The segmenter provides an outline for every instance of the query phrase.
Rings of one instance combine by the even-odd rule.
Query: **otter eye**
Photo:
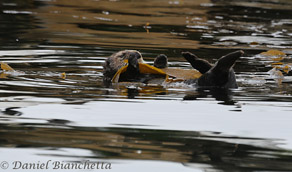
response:
[[[136,57],[136,54],[134,53],[130,53],[128,56],[128,58],[132,57]]]
[[[127,53],[122,53],[119,57],[119,58],[124,59],[126,58]]]
[[[122,53],[117,57],[121,59],[126,59],[127,57],[127,53],[125,52],[123,53]]]

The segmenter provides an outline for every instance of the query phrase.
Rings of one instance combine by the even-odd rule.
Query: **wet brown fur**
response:
[[[124,50],[113,54],[108,58],[106,60],[103,66],[103,78],[104,82],[111,82],[112,79],[116,72],[122,67],[126,65],[127,64],[123,61],[130,57],[131,53],[133,53],[138,54],[136,55],[141,57],[138,60],[139,63],[143,62],[142,56],[141,53],[135,50]]]

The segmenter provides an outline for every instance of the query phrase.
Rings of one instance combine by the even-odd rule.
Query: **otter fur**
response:
[[[183,52],[182,54],[185,59],[192,65],[192,67],[198,70],[202,73],[202,76],[195,80],[190,80],[186,82],[192,83],[196,83],[198,86],[203,87],[210,87],[231,88],[235,88],[239,87],[237,86],[235,74],[233,68],[237,59],[239,59],[244,53],[244,52],[240,50],[241,51],[236,51],[228,54],[219,58],[217,62],[214,65],[203,59],[198,58],[197,56],[189,52]]]
[[[243,51],[236,51],[221,57],[214,65],[205,60],[197,57],[197,56],[189,52],[183,52],[182,54],[185,59],[191,64],[193,68],[199,71],[202,75],[198,79],[194,79],[186,80],[185,83],[194,85],[201,87],[208,87],[231,88],[237,88],[237,85],[234,71],[232,67],[233,67],[237,59],[238,59],[243,55]],[[139,70],[139,63],[143,62],[142,55],[138,51],[134,50],[125,50],[114,54],[105,61],[103,74],[104,74],[104,82],[110,82],[113,77],[118,70],[126,64],[123,60],[128,60],[128,66],[127,71],[122,74],[120,78],[124,81],[129,81],[144,82],[149,80],[149,75],[141,74]],[[168,63],[167,56],[163,54],[158,55],[154,61],[154,67],[160,68],[162,69],[167,67]]]
[[[139,68],[139,63],[144,63],[143,60],[141,53],[135,50],[124,50],[116,53],[112,55],[107,59],[106,60],[103,66],[103,80],[105,85],[109,86],[112,80],[112,79],[119,69],[120,69],[124,66],[127,65],[127,70],[119,75],[119,82],[132,82],[149,83],[149,81],[153,81],[154,79],[158,79],[166,76],[162,75],[164,76],[157,74],[149,74],[141,73]]]
[[[232,67],[233,67],[237,59],[238,59],[242,56],[244,52],[242,51],[237,51],[230,53],[222,57],[214,64],[212,64],[205,60],[200,58],[193,54],[189,52],[182,52],[183,57],[190,63],[193,68],[199,71],[202,75],[202,76],[197,79],[186,80],[185,83],[190,84],[195,84],[200,87],[209,87],[232,88],[236,88],[238,87],[236,81],[236,79],[234,71]],[[154,66],[158,68],[163,68],[167,67],[167,57],[164,55],[160,55],[158,56],[157,56],[154,62]]]
[[[134,63],[136,58],[138,63],[143,63],[143,59],[141,53],[135,50],[124,50],[113,54],[108,58],[106,60],[103,66],[103,81],[106,83],[110,83],[113,77],[119,69],[127,64],[125,61],[125,60],[129,60],[130,57],[131,59],[131,64]],[[135,72],[139,72],[139,70],[135,70],[133,74],[135,75]]]

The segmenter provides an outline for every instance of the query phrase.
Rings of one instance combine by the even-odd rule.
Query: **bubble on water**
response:
[[[225,18],[222,16],[215,16],[216,19],[220,19],[221,20]]]
[[[113,19],[101,17],[93,17],[96,19],[104,21],[113,21]]]
[[[271,46],[269,45],[278,46],[283,45],[292,44],[292,41],[290,39],[284,38],[286,39],[280,38],[271,37],[259,36],[220,36],[218,37],[219,41],[234,41],[242,43],[247,43],[249,44],[251,42],[258,42],[260,44],[267,44],[267,47]]]
[[[264,77],[257,77],[256,75],[256,77],[245,79],[244,79],[240,82],[243,82],[241,83],[247,85],[260,86],[264,85],[266,82],[266,81]]]
[[[73,93],[77,94],[75,93],[81,93],[81,90],[75,90],[71,92]]]
[[[271,25],[274,26],[290,25],[292,24],[292,19],[282,19],[280,20],[272,20]]]
[[[213,7],[215,5],[212,3],[201,3],[200,5],[204,7]]]
[[[215,45],[226,46],[234,46],[238,44],[237,42],[229,41],[225,41],[223,42],[215,42],[211,45]]]
[[[172,82],[170,83],[163,83],[162,86],[169,88],[193,88],[194,86],[195,85],[188,84],[184,82]]]
[[[273,33],[271,33],[271,37],[272,36],[276,38],[282,38],[286,36],[284,36],[282,31],[277,31]]]
[[[25,73],[20,71],[14,71],[16,70],[12,71],[8,71],[2,72],[0,74],[0,78],[7,78],[5,77],[9,76],[15,77],[25,75]]]
[[[201,21],[203,19],[199,17],[195,17],[190,20],[196,20]]]
[[[17,6],[17,4],[15,3],[2,3],[3,6]]]
[[[218,31],[221,33],[234,33],[234,31],[225,29],[219,29]]]
[[[207,23],[210,24],[215,24],[218,23],[214,20],[208,20]]]
[[[109,12],[107,11],[102,11],[103,14],[108,15],[109,15]]]
[[[36,14],[30,11],[23,11],[9,10],[3,10],[3,13],[8,14]]]
[[[208,26],[196,25],[188,25],[185,27],[192,29],[202,29],[207,30],[210,28]]]
[[[178,5],[180,4],[180,1],[169,1],[169,4]]]
[[[205,33],[201,36],[204,38],[214,38],[214,36],[210,34],[206,33]]]

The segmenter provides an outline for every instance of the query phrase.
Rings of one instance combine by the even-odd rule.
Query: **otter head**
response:
[[[114,54],[109,58],[113,58],[113,59],[117,64],[117,66],[123,66],[128,62],[129,58],[136,58],[138,62],[139,63],[143,63],[143,59],[141,53],[135,50],[124,50],[123,51],[119,51],[119,52]]]
[[[124,50],[113,54],[108,58],[106,60],[103,66],[103,77],[104,83],[110,83],[112,78],[119,69],[127,64],[129,60],[130,59],[132,63],[130,64],[134,64],[136,63],[135,60],[136,59],[138,63],[143,63],[143,59],[141,53],[135,50]]]

